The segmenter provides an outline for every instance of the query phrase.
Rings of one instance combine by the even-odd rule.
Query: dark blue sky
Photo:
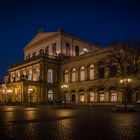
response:
[[[1,77],[6,74],[7,69],[9,65],[23,59],[23,48],[32,38],[36,34],[39,29],[43,27],[47,31],[54,31],[59,28],[63,28],[67,33],[71,33],[81,38],[89,41],[94,43],[98,43],[105,46],[113,42],[129,40],[135,40],[140,39],[140,5],[138,1],[132,0],[76,0],[29,0],[0,0],[0,61],[0,73]]]

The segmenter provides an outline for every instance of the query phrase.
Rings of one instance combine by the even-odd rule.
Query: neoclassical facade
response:
[[[2,86],[0,97],[1,102],[18,102],[25,103],[29,102],[38,103],[46,103],[50,101],[62,101],[64,100],[73,103],[118,103],[123,101],[123,94],[115,89],[118,82],[117,72],[118,68],[116,63],[112,61],[112,62],[109,66],[105,60],[106,57],[111,48],[111,47],[106,48],[102,48],[98,45],[87,42],[72,35],[67,34],[62,31],[58,31],[56,32],[40,32],[25,46],[24,51],[24,60],[15,64],[11,65],[8,70],[8,74],[6,82]],[[138,100],[138,96],[133,95],[133,99],[134,101]]]

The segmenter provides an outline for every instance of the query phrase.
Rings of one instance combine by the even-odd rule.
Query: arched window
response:
[[[79,56],[79,47],[77,46],[75,46],[75,56]]]
[[[65,70],[64,75],[64,83],[68,83],[68,70]]]
[[[52,46],[52,54],[55,55],[56,55],[56,44],[55,42]]]
[[[112,77],[113,77],[117,75],[117,63],[112,63],[110,66],[110,72],[109,70],[110,74],[109,72],[111,78]]]
[[[93,73],[95,73],[95,69],[93,64],[91,64],[89,68],[89,79],[91,80],[95,78],[95,74]]]
[[[80,69],[80,81],[84,81],[85,79],[85,67],[83,65]]]
[[[53,83],[53,73],[52,69],[48,69],[48,73],[47,82],[49,83]]]
[[[73,68],[72,71],[72,82],[76,82],[76,68]]]
[[[48,92],[48,101],[53,101],[53,92],[54,91],[50,90]]]
[[[69,43],[66,43],[66,55],[69,56],[70,54],[70,47]]]

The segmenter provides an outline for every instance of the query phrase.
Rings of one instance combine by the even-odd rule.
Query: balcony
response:
[[[11,68],[21,65],[31,62],[37,60],[41,58],[55,60],[60,60],[60,56],[55,55],[57,56],[51,55],[50,55],[43,53],[44,54],[37,55],[33,57],[32,57],[29,59],[24,60],[20,61],[15,64],[10,65],[9,68]]]

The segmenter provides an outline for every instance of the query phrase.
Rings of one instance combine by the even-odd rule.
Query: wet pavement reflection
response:
[[[113,110],[110,106],[109,109],[102,106],[98,107],[99,106],[93,107],[84,107],[62,108],[50,106],[44,106],[27,107],[21,106],[0,106],[0,140],[6,139],[33,140],[136,140],[140,140],[140,111],[134,112],[117,112]]]

